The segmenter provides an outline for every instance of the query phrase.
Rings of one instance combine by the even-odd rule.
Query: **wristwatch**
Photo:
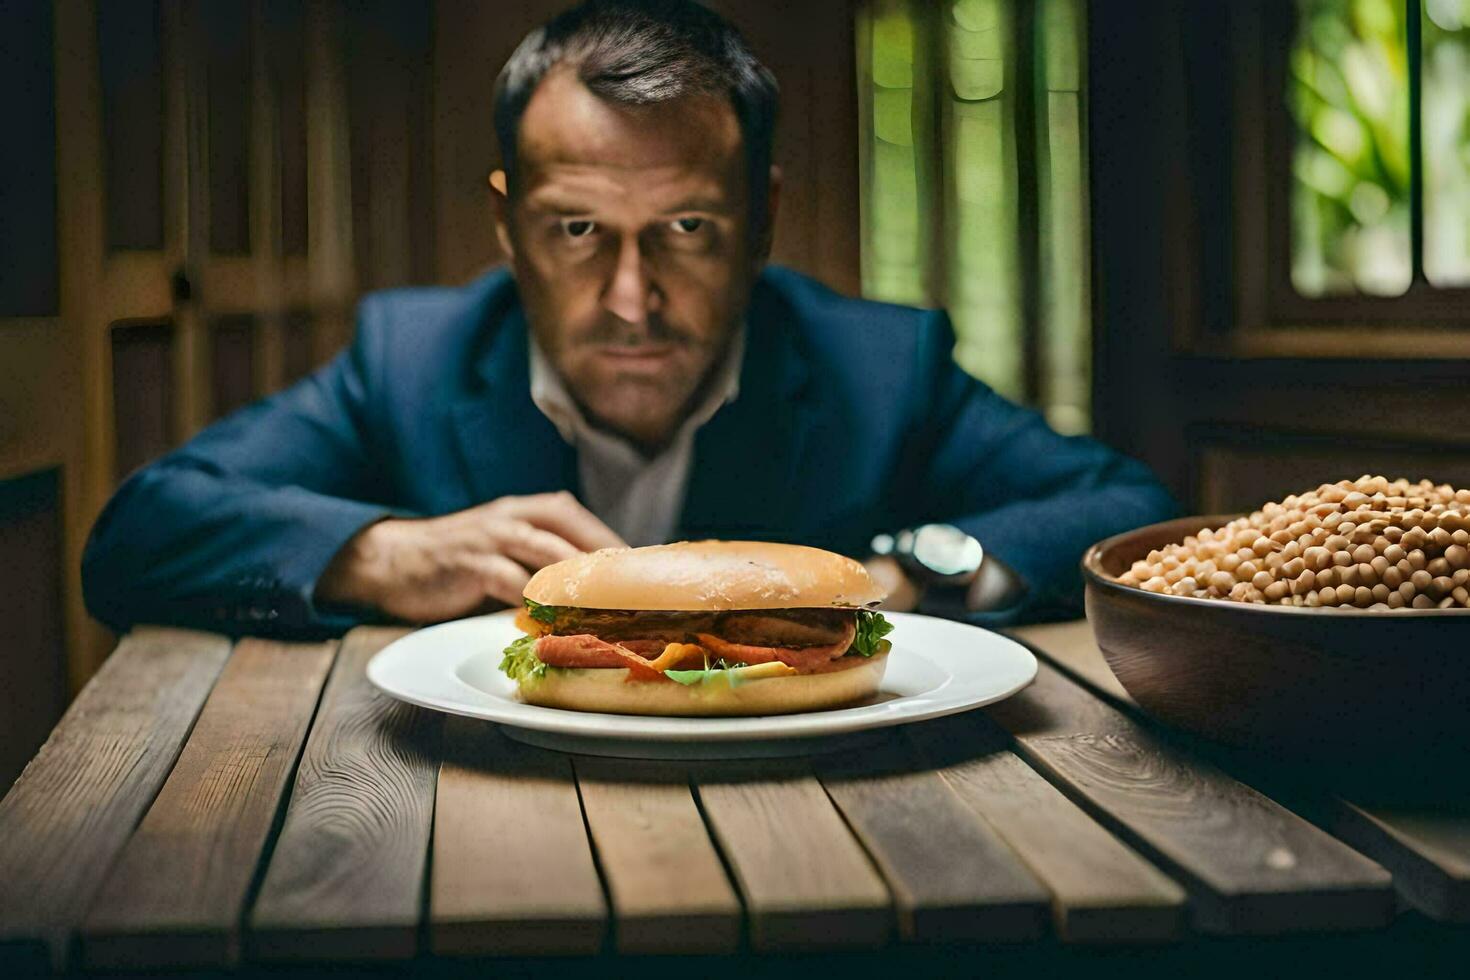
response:
[[[927,524],[911,529],[900,530],[895,534],[879,534],[872,539],[870,546],[876,555],[892,555],[908,576],[918,584],[931,587],[966,587],[975,579],[984,560],[984,549],[978,540],[957,527],[947,524]]]
[[[1006,607],[1016,601],[1025,590],[1024,585],[1011,569],[998,559],[987,560],[984,548],[976,538],[956,526],[940,523],[931,523],[889,534],[877,534],[869,544],[875,555],[892,557],[909,580],[921,593],[921,608],[943,615],[957,615]]]

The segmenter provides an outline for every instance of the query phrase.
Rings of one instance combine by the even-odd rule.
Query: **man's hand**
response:
[[[319,580],[314,597],[321,603],[345,603],[376,608],[395,618],[418,623],[441,621],[473,613],[495,604],[519,605],[529,575],[547,565],[597,548],[626,546],[622,540],[569,493],[562,492],[499,499],[464,511],[430,519],[387,519],[367,526],[344,545]]]

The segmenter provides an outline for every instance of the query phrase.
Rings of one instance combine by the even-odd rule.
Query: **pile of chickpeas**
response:
[[[1266,604],[1382,610],[1448,608],[1470,608],[1470,489],[1366,475],[1288,497],[1217,529],[1206,529],[1146,556],[1120,577],[1120,582],[1158,593]]]

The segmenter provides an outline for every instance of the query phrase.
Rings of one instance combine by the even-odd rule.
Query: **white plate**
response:
[[[572,711],[525,704],[515,698],[515,684],[498,669],[504,647],[521,634],[514,626],[514,610],[432,626],[404,636],[377,653],[366,668],[369,680],[386,694],[416,705],[501,723],[512,738],[568,751],[637,757],[741,757],[796,754],[838,747],[833,737],[948,715],[999,701],[1021,690],[1033,680],[1038,666],[1031,653],[1014,641],[971,625],[914,614],[884,613],[895,626],[889,637],[894,645],[879,693],[873,700],[847,708],[776,716],[701,718],[622,715]]]

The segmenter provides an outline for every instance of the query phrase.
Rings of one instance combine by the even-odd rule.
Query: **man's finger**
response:
[[[625,542],[570,494],[565,492],[518,498],[510,510],[513,515],[537,527],[558,535],[585,552],[610,547],[627,547]]]
[[[492,542],[499,551],[529,570],[534,571],[554,563],[577,556],[581,550],[558,535],[534,526],[522,519],[496,520],[489,527]]]
[[[485,595],[511,606],[521,606],[523,595],[523,589],[530,577],[525,568],[503,555],[486,555],[478,560],[477,565]]]

